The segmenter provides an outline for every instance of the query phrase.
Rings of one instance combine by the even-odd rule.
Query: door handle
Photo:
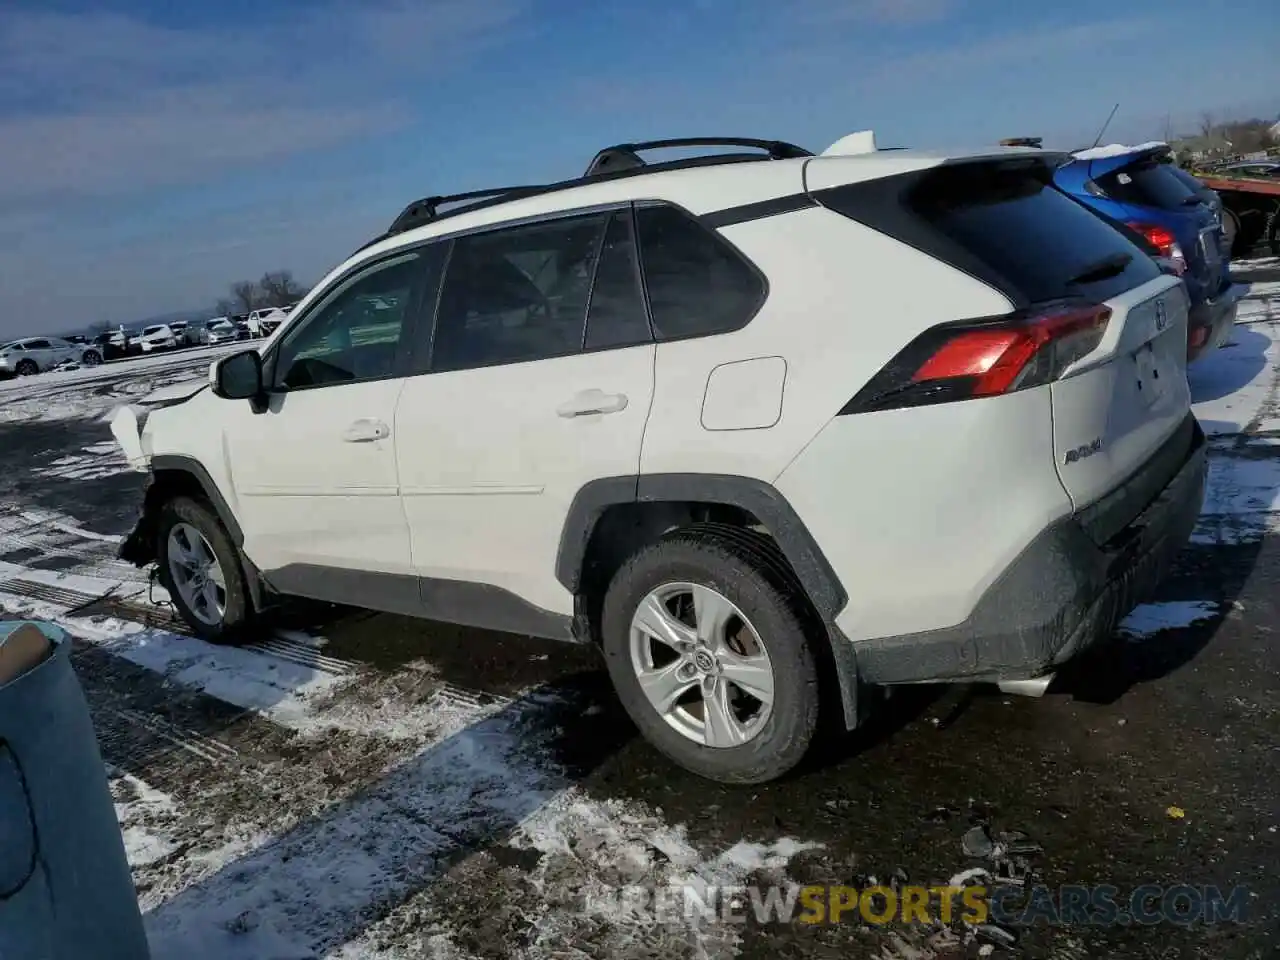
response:
[[[374,419],[361,419],[355,421],[347,427],[342,436],[343,441],[353,443],[370,442],[388,438],[391,432],[390,427],[384,422]]]
[[[624,394],[609,394],[594,388],[580,392],[556,408],[559,417],[568,418],[596,414],[605,414],[619,412],[627,407],[629,398]]]

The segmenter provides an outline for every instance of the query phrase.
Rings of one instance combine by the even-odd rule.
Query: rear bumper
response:
[[[1236,320],[1238,312],[1239,295],[1233,285],[1229,284],[1216,296],[1205,300],[1192,306],[1189,313],[1189,344],[1188,357],[1189,361],[1217,349],[1225,343]]]
[[[1047,528],[988,589],[969,618],[958,626],[920,633],[854,642],[858,676],[867,683],[906,683],[955,680],[980,681],[1023,679],[1041,676],[1112,633],[1116,625],[1158,584],[1194,529],[1203,501],[1207,462],[1204,436],[1194,418],[1180,434],[1171,476],[1167,446],[1104,502],[1106,517],[1092,508]],[[1141,507],[1117,530],[1115,507],[1126,500]]]

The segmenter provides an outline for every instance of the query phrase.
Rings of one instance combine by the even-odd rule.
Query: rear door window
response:
[[[595,268],[608,219],[604,213],[504,228],[486,233],[460,237],[454,242],[438,304],[430,370],[442,372],[532,361],[575,354],[583,351],[587,311]]]
[[[1003,290],[1017,302],[1034,303],[1073,297],[1102,301],[1161,276],[1158,267],[1146,252],[1083,206],[1056,189],[1049,181],[1050,171],[1041,161],[998,163],[974,163],[945,166],[928,173],[907,194],[907,203],[914,213],[950,242],[935,253]],[[946,248],[958,249],[960,263]]]
[[[1199,201],[1195,192],[1164,164],[1151,160],[1143,160],[1095,178],[1095,182],[1110,199],[1123,203],[1174,210],[1193,205]]]

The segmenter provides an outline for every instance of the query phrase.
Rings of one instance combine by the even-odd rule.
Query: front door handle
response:
[[[567,418],[596,414],[605,414],[619,412],[627,407],[629,398],[624,394],[608,394],[598,389],[592,388],[578,393],[557,408],[557,413],[560,417]]]
[[[379,419],[358,419],[348,426],[342,436],[343,441],[354,443],[371,442],[388,438],[391,432],[390,427]]]

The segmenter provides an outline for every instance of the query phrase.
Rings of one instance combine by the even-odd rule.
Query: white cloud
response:
[[[179,29],[110,13],[72,15],[37,12],[7,12],[0,22],[0,193],[0,204],[71,195],[100,195],[208,179],[227,169],[282,158],[395,128],[406,121],[412,106],[400,96],[408,80],[420,80],[503,39],[523,14],[523,0],[367,0],[332,0],[289,22],[255,22],[224,28]]]

